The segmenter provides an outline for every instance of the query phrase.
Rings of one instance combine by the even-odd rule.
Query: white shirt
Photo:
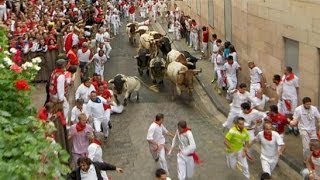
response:
[[[261,69],[255,66],[255,68],[254,66],[251,70],[249,67],[250,73],[250,80],[251,84],[261,83],[259,82],[261,82],[261,78],[260,80],[262,73]]]
[[[101,146],[95,143],[91,143],[88,147],[88,157],[94,162],[103,162],[102,155],[102,150]]]
[[[148,130],[147,136],[147,140],[151,140],[154,141],[159,144],[165,144],[165,140],[164,133],[165,135],[168,131],[163,125],[162,123],[160,127],[157,123],[153,122],[150,126]]]
[[[77,56],[80,62],[87,62],[85,63],[89,62],[90,58],[91,51],[89,49],[85,52],[82,51],[82,49],[79,49],[77,52]]]
[[[294,119],[298,120],[298,128],[302,130],[316,130],[316,127],[315,120],[320,118],[320,115],[318,110],[315,106],[311,106],[310,109],[305,109],[303,105],[300,105],[295,109],[293,117]]]
[[[173,148],[177,142],[179,145],[180,153],[183,155],[187,156],[194,152],[196,149],[196,145],[193,136],[192,132],[189,130],[186,132],[182,134],[180,134],[178,130],[177,130],[174,137],[172,141],[172,145],[171,147]]]
[[[59,101],[63,101],[64,100],[65,92],[65,76],[66,75],[62,74],[58,76],[57,81],[57,97]]]
[[[250,113],[246,114],[242,112],[239,115],[239,117],[243,117],[245,120],[244,126],[249,129],[254,128],[257,120],[263,120],[267,115],[263,112],[261,112],[255,109],[252,109],[252,111]]]
[[[95,87],[92,84],[88,87],[87,87],[82,83],[77,89],[75,95],[75,99],[79,99],[79,98],[83,99],[85,103],[88,103],[89,99],[89,96],[92,91],[96,91]]]
[[[91,164],[89,168],[88,172],[85,172],[81,170],[80,171],[81,180],[98,180],[97,175],[95,168],[93,164]]]
[[[96,33],[95,40],[98,42],[103,43],[104,41],[104,34],[98,33]]]
[[[93,57],[94,63],[95,61],[95,66],[98,68],[105,65],[104,64],[106,61],[107,63],[107,58],[105,54],[104,54],[101,56],[100,57],[98,53],[96,53]]]
[[[265,108],[266,103],[271,99],[267,96],[263,94],[262,97],[262,99],[261,99],[257,97],[254,98],[255,101],[257,106],[256,107],[257,109],[263,111]]]
[[[85,113],[87,116],[88,117],[89,115],[87,111],[87,107],[86,104],[83,104],[82,109],[81,111],[77,106],[74,106],[71,111],[71,122],[76,123],[79,121],[78,118],[81,113]]]
[[[108,42],[110,41],[111,37],[109,32],[105,32],[103,35],[104,40]]]
[[[251,106],[254,107],[256,106],[256,103],[254,99],[250,94],[249,92],[245,91],[244,93],[240,93],[238,90],[237,92],[233,93],[233,100],[231,104],[230,103],[231,108],[241,108],[241,104],[245,102],[251,102]]]
[[[103,118],[105,115],[105,111],[103,105],[104,104],[108,104],[107,101],[107,100],[100,96],[96,96],[102,101],[99,103],[94,102],[90,99],[87,105],[87,109],[90,116],[94,118]]]
[[[272,140],[270,141],[266,139],[265,139],[263,130],[260,132],[259,132],[255,138],[255,140],[259,141],[261,144],[261,157],[268,158],[268,159],[270,158],[277,157],[278,155],[278,147],[284,145],[283,139],[281,137],[276,131],[272,131]]]
[[[215,64],[216,70],[223,70],[224,66],[223,61],[224,63],[223,57],[219,54],[218,53],[215,60]]]
[[[241,67],[240,66],[237,62],[233,62],[233,64],[231,65],[227,63],[224,64],[223,68],[226,72],[226,76],[230,78],[235,78],[236,80],[237,76],[236,78],[237,72],[236,74],[237,70]]]
[[[297,92],[296,88],[300,87],[299,86],[299,79],[298,77],[294,75],[294,79],[293,79],[289,81],[285,80],[285,76],[283,76],[282,81],[283,85],[282,94],[282,98],[285,99],[297,99]]]

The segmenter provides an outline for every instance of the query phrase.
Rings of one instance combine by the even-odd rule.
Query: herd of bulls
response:
[[[165,76],[169,79],[172,84],[172,88],[173,98],[176,94],[180,96],[182,91],[187,91],[191,100],[193,87],[193,76],[201,72],[201,70],[196,70],[196,62],[199,60],[187,51],[178,51],[171,48],[172,41],[167,36],[155,31],[149,31],[149,27],[139,23],[128,23],[126,29],[131,45],[136,43],[136,37],[139,33],[139,47],[138,54],[134,57],[137,61],[138,71],[141,76],[146,72],[146,75],[150,76],[154,84],[163,84],[163,80]],[[127,100],[133,92],[137,92],[137,101],[139,98],[139,90],[141,86],[140,80],[136,77],[132,77],[121,74],[118,74],[108,82],[114,84],[115,95],[117,102],[117,95],[124,95],[124,105],[127,105]]]

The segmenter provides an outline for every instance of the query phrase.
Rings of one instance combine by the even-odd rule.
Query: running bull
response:
[[[150,62],[150,69],[151,73],[150,75],[152,80],[154,84],[159,83],[159,84],[163,84],[163,80],[165,73],[165,67],[166,63],[164,59],[159,57],[154,57]]]
[[[137,60],[138,71],[140,75],[143,75],[143,70],[146,70],[147,75],[149,75],[149,67],[150,59],[151,59],[150,57],[151,55],[148,49],[143,48],[139,49],[138,54],[139,55],[134,56],[135,60],[136,58]]]
[[[108,83],[112,83],[114,86],[114,96],[116,100],[116,103],[119,104],[118,96],[124,96],[124,101],[123,105],[126,106],[128,98],[129,98],[129,101],[132,93],[135,92],[136,92],[137,96],[137,101],[139,101],[139,91],[141,87],[141,84],[137,77],[126,76],[122,74],[117,74],[114,78],[108,81]]]
[[[169,64],[167,68],[167,75],[169,79],[172,83],[173,84],[172,89],[173,93],[173,97],[175,97],[174,85],[177,93],[180,97],[182,91],[184,90],[188,92],[190,99],[192,95],[193,85],[193,76],[196,75],[202,71],[202,70],[188,69],[188,67],[184,65],[179,62],[174,61],[170,63]]]

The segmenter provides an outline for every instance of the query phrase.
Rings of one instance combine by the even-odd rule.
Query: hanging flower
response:
[[[11,66],[13,64],[12,60],[8,57],[4,57],[4,59],[3,59],[5,63],[9,66]]]
[[[42,68],[41,67],[37,65],[33,65],[32,67],[37,71],[38,71]]]
[[[22,68],[16,64],[14,64],[10,66],[10,69],[13,71],[17,73],[21,73],[22,72]]]
[[[32,63],[41,63],[41,61],[42,61],[40,57],[37,57],[32,59]]]
[[[25,90],[23,91],[28,90],[29,90],[29,86],[27,81],[23,79],[19,79],[21,80],[17,80],[15,84],[16,89],[19,90]]]
[[[0,69],[2,69],[6,67],[2,64],[0,64]]]

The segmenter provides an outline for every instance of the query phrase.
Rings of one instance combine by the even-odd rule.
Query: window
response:
[[[213,0],[208,0],[208,24],[212,27],[214,27],[214,4]]]
[[[286,38],[284,39],[285,43],[285,60],[284,65],[292,67],[294,73],[299,77],[299,42],[291,39]]]
[[[191,7],[191,1],[193,0],[187,0],[188,7]]]
[[[196,0],[196,6],[197,14],[200,15],[201,15],[201,0]]]
[[[224,14],[225,18],[224,16],[225,30],[225,38],[226,40],[231,42],[232,40],[232,7],[231,0],[225,0],[224,3]]]

